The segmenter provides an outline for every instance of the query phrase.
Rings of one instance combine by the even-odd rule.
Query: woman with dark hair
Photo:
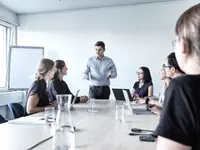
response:
[[[163,78],[165,75],[165,79],[167,82],[167,84],[166,84],[164,92],[162,96],[163,97],[162,100],[163,98],[162,102],[163,101],[159,107],[159,105],[155,105],[155,106],[151,108],[151,111],[155,113],[160,115],[162,107],[162,105],[164,101],[165,93],[170,81],[175,78],[183,75],[184,73],[180,68],[179,66],[174,52],[173,52],[169,54],[166,59],[164,65],[163,63],[162,69],[164,74]],[[150,99],[150,103],[153,103],[155,102],[151,102],[151,101]]]
[[[157,146],[157,150],[200,150],[200,89],[199,91],[200,85],[200,4],[197,4],[186,11],[181,15],[177,22],[175,31],[176,35],[176,40],[175,52],[178,63],[180,67],[186,74],[186,75],[175,78],[171,81],[166,93],[165,98],[165,103],[164,103],[159,124],[156,130],[158,135]]]
[[[55,63],[56,72],[53,79],[50,83],[48,90],[49,92],[49,96],[52,101],[56,100],[56,95],[59,94],[71,94],[72,96],[72,100],[74,97],[74,96],[69,89],[68,85],[66,83],[63,79],[63,76],[67,75],[67,70],[68,70],[64,61],[62,60],[56,60]],[[88,97],[86,96],[80,96],[82,97],[77,97],[75,104],[76,103],[82,102],[86,102],[88,101]]]
[[[163,68],[165,71],[166,77],[172,78],[172,79],[180,76],[184,74],[184,73],[180,68],[179,66],[174,52],[173,52],[169,54],[166,59],[164,65],[163,63]]]
[[[133,91],[132,93],[133,99],[138,99],[143,98],[148,96],[150,96],[148,97],[153,96],[153,85],[151,76],[150,71],[147,67],[140,67],[137,73],[138,77],[138,80],[140,81],[135,82],[135,83],[133,87]]]
[[[28,98],[26,106],[26,113],[28,114],[32,114],[37,112],[44,111],[45,107],[50,106],[55,106],[56,108],[56,103],[50,104],[49,98],[48,96],[47,89],[46,91],[49,82],[53,77],[55,72],[54,61],[53,61],[49,59],[42,59],[39,63],[37,67],[36,78],[36,80],[34,81],[29,89],[28,94]]]

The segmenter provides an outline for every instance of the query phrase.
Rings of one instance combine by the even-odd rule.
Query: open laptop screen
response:
[[[72,108],[75,103],[76,100],[79,94],[80,90],[78,90],[70,106],[70,110]]]
[[[127,91],[129,99],[132,101],[133,100],[129,89],[123,89],[113,88],[112,91],[113,89],[113,93],[114,95],[116,100],[123,101],[125,101],[125,96],[124,98],[123,90]]]

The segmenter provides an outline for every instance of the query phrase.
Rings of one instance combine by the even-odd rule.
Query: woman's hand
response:
[[[145,98],[137,98],[136,100],[136,104],[146,104],[146,102]]]
[[[85,103],[90,99],[86,96],[81,96],[80,99],[80,103]]]
[[[148,110],[150,110],[157,105],[152,104],[148,104],[147,107]]]
[[[139,96],[138,94],[133,94],[133,99],[136,100],[140,97]]]
[[[162,107],[158,106],[153,106],[155,107],[150,108],[151,112],[156,113],[154,114],[160,115],[161,113]]]
[[[55,107],[53,108],[57,109],[58,105],[57,101],[53,101],[52,104],[48,105],[51,107]]]

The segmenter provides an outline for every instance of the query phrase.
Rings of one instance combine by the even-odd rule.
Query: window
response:
[[[9,26],[3,25],[0,23],[0,88],[6,88],[7,86],[7,82],[8,66],[8,57],[9,47],[13,44],[14,34],[13,35],[14,31],[14,28],[13,28]]]

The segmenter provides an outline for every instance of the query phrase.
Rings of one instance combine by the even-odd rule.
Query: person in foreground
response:
[[[68,86],[64,80],[63,79],[64,76],[67,75],[67,71],[68,69],[64,61],[62,60],[56,60],[55,63],[55,67],[57,71],[56,72],[53,79],[50,83],[48,88],[50,100],[52,101],[56,100],[56,95],[59,94],[71,94],[72,96],[72,100],[73,100],[75,96],[72,94]],[[79,102],[83,103],[88,101],[88,97],[86,96],[80,96],[82,97],[77,97],[76,101],[75,102],[75,103],[79,103]]]
[[[177,60],[180,67],[186,74],[186,75],[173,79],[170,84],[166,93],[165,99],[165,103],[162,111],[160,120],[157,131],[158,135],[157,150],[199,150],[200,148],[200,93],[199,89],[200,85],[200,4],[197,4],[189,9],[181,15],[177,22],[176,27],[176,46],[175,51]]]
[[[96,56],[92,57],[89,58],[86,69],[83,75],[85,76],[83,78],[90,81],[89,96],[90,98],[101,99],[109,99],[110,95],[110,86],[109,88],[110,83],[110,79],[116,78],[117,76],[117,70],[115,65],[112,59],[104,55],[105,49],[105,43],[101,41],[98,41],[95,45]]]
[[[26,106],[26,112],[27,114],[31,114],[45,110],[45,107],[52,106],[52,107],[56,107],[56,103],[55,102],[51,104],[50,103],[47,91],[47,87],[49,82],[53,77],[55,72],[54,63],[55,62],[49,59],[42,59],[39,63],[37,67],[36,80],[34,81],[29,89],[28,94],[28,98]]]
[[[141,101],[145,101],[144,99],[145,97],[149,97],[153,96],[153,85],[151,76],[149,68],[145,67],[140,67],[137,73],[138,77],[138,81],[134,83],[132,94],[133,99],[134,99],[139,103]]]

